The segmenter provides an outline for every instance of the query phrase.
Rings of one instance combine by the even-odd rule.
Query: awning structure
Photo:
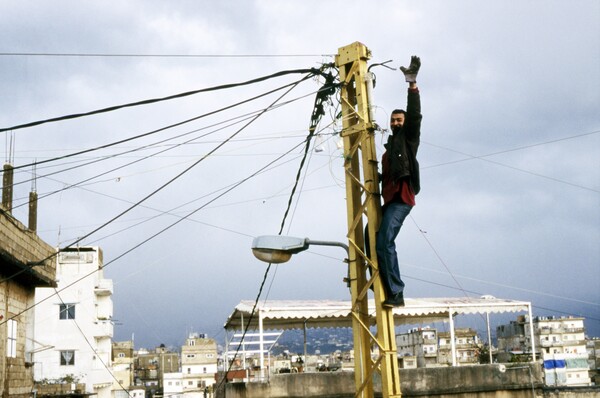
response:
[[[227,332],[240,331],[247,327],[250,330],[258,330],[259,337],[263,335],[265,330],[305,329],[312,328],[352,327],[351,301],[338,300],[273,300],[258,303],[254,309],[255,301],[243,300],[236,306],[224,325]],[[450,325],[453,365],[456,365],[456,352],[454,330],[454,315],[485,314],[488,320],[488,341],[490,341],[489,314],[495,313],[518,312],[527,312],[529,316],[531,344],[534,344],[531,303],[506,299],[499,299],[492,296],[483,296],[479,298],[462,297],[458,298],[405,298],[405,306],[392,309],[396,325],[439,322],[447,321]],[[372,326],[376,323],[374,299],[369,301],[369,312]],[[261,357],[261,365],[263,345],[260,343]],[[532,350],[535,358],[535,346]]]
[[[258,330],[260,320],[264,330],[276,329],[280,330],[312,328],[352,327],[351,310],[351,301],[335,300],[270,300],[265,303],[260,301],[256,308],[249,326],[249,330]],[[396,325],[421,323],[426,322],[447,321],[450,315],[498,313],[528,311],[530,307],[530,302],[518,301],[494,298],[489,295],[482,298],[405,298],[405,307],[394,308],[393,312]],[[242,330],[246,325],[251,316],[255,301],[243,300],[237,305],[224,326],[227,331]],[[375,324],[375,306],[373,300],[369,300],[369,311],[372,316],[372,323]]]

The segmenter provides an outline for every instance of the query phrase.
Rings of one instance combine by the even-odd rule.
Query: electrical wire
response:
[[[324,85],[325,90],[320,90],[315,99],[315,106],[311,117],[311,121],[309,129],[309,133],[307,137],[303,156],[298,169],[293,187],[283,216],[278,235],[281,235],[285,225],[285,222],[289,213],[293,199],[293,197],[298,185],[303,167],[305,163],[310,145],[311,140],[315,133],[316,128],[324,112],[323,107],[323,103],[338,90],[339,84],[335,82],[335,78],[329,74]],[[234,361],[238,354],[248,330],[252,321],[270,271],[272,263],[269,263],[265,270],[255,301],[248,320],[245,326],[239,343],[234,354],[233,359],[226,372],[224,378],[219,384],[216,389],[217,391],[227,379],[227,375]]]
[[[180,134],[172,137],[167,138],[148,144],[121,152],[116,154],[95,158],[91,161],[44,175],[38,177],[41,178],[82,167],[126,154],[137,152],[148,148],[155,147],[159,145],[190,134],[223,124],[236,119],[241,119],[236,122],[231,123],[228,127],[234,125],[250,118],[254,112],[234,118]],[[155,130],[123,140],[103,145],[99,147],[90,148],[65,155],[48,159],[38,162],[38,161],[16,167],[15,169],[21,169],[30,166],[35,166],[68,158],[118,145],[125,142],[145,137],[164,130],[181,125],[178,122],[177,124],[163,127],[157,130]],[[182,124],[193,121],[211,114],[211,113],[201,115],[191,119],[181,122]],[[66,164],[83,162],[80,159]],[[25,180],[13,185],[18,185],[31,180]],[[215,113],[230,108],[226,107],[216,111]],[[46,168],[51,167],[58,167],[55,165],[53,166],[45,166]],[[230,106],[232,107],[236,106],[240,103]],[[195,139],[205,137],[200,136]]]
[[[43,194],[37,198],[38,200],[75,187],[80,188],[84,186],[114,180],[97,181],[92,183],[86,184],[85,183],[98,178],[102,176],[149,158],[158,156],[160,154],[176,148],[180,146],[192,143],[196,139],[204,137],[249,119],[251,116],[246,117],[230,124],[200,136],[197,136],[192,139],[182,143],[174,144],[156,153],[139,158],[136,160],[83,180],[76,183],[69,184],[63,183],[64,187],[58,190]],[[144,149],[157,146],[157,143],[148,145],[105,157],[97,158],[87,163],[43,175],[35,178],[45,178],[50,179],[49,176],[74,169],[75,168],[82,167],[124,154],[135,152]],[[14,205],[13,209],[28,205],[29,197],[15,199],[15,202],[23,200],[26,201],[18,205]],[[211,127],[225,123],[226,122],[220,122],[209,126],[179,135],[176,138]],[[16,185],[35,180],[32,178],[12,185]],[[157,142],[160,143],[171,140],[171,138]],[[258,138],[253,140],[259,140],[263,141],[266,138]],[[246,141],[245,140],[231,140],[231,142],[236,141]],[[257,111],[246,115],[252,115],[259,111]],[[295,137],[286,137],[290,139]],[[286,102],[290,103],[295,100]],[[296,100],[302,97],[295,99]]]
[[[219,109],[173,124],[148,132],[107,144],[58,157],[38,162],[36,162],[38,165],[49,162],[63,159],[103,149],[148,136],[172,128],[177,127],[202,118],[209,116],[254,100],[281,90],[295,85],[297,83],[293,82],[254,97],[247,99],[226,107]],[[13,168],[18,169],[28,167],[35,163],[30,163]],[[144,103],[136,103],[141,105]],[[2,128],[0,132],[4,131]],[[309,73],[308,76],[312,76]]]
[[[81,328],[78,322],[74,318],[70,320],[75,324],[77,329],[94,354],[94,357],[99,360],[102,365],[121,388],[122,390],[126,392],[129,397],[131,397],[130,393],[128,392],[122,384],[117,378],[112,371],[104,361],[101,356],[92,345],[88,338]],[[54,294],[59,298],[60,302],[64,305],[66,305],[56,288],[52,288],[55,292]],[[94,272],[98,272],[98,270],[94,270]]]
[[[60,53],[38,52],[0,52],[0,56],[42,57],[65,57],[114,58],[287,58],[310,57],[333,57],[337,54],[150,54],[128,53],[119,54],[111,53]]]
[[[242,180],[211,192],[202,196],[165,211],[161,211],[157,209],[145,207],[160,213],[149,218],[145,218],[141,221],[108,235],[99,238],[92,242],[92,244],[112,236],[143,224],[164,215],[170,215],[176,217],[180,216],[172,212],[186,205],[188,205],[206,197],[240,184],[244,180]],[[205,223],[191,219],[191,221],[216,228],[248,237],[251,237],[251,235],[246,234],[228,229]],[[269,169],[265,169],[260,173],[272,170],[274,168],[289,162],[289,161],[280,164]],[[294,149],[301,145],[304,141],[293,148]],[[287,155],[290,152],[286,152]],[[297,159],[295,158],[291,160]]]
[[[228,189],[204,204],[191,211],[185,216],[180,218],[127,250],[108,262],[102,265],[101,269],[105,268],[153,239],[187,219],[210,204],[217,200],[257,175],[287,155],[304,143],[302,142],[259,169],[240,182],[240,183]],[[5,320],[0,321],[0,325],[6,323],[9,319],[13,319],[30,310],[41,303],[53,297],[52,294],[46,298],[24,309],[17,314]],[[58,290],[59,293],[65,290],[92,275],[98,271],[94,269],[91,273],[86,274],[62,288]],[[4,282],[8,279],[0,281],[0,283]],[[65,249],[70,247],[68,245]]]
[[[137,159],[99,174],[66,186],[59,190],[56,190],[42,195],[37,198],[39,200],[60,192],[76,187],[80,186],[85,183],[118,170],[122,169],[126,167],[140,162],[147,159],[180,147],[198,139],[208,136],[232,126],[238,123],[251,119],[251,115],[247,117],[224,126],[200,136],[194,137],[184,142],[173,145],[154,153]],[[89,162],[83,165],[75,166],[77,167],[81,167],[121,155],[122,154],[113,155]],[[41,178],[60,173],[71,169],[73,168],[65,169],[56,172],[47,174],[39,177]],[[148,145],[128,151],[124,153],[131,153],[148,147],[151,145]],[[26,202],[19,205],[12,207],[17,208],[29,204]],[[192,131],[196,132],[205,128]],[[189,135],[189,132],[181,135]],[[271,109],[267,108],[267,112]]]
[[[463,275],[457,275],[462,279],[468,280],[495,286],[500,287],[504,289],[508,289],[515,290],[531,294],[534,294],[557,299],[583,304],[595,306],[600,306],[600,303],[563,296],[555,294],[547,293],[530,289],[519,287],[513,284],[509,285],[493,282],[488,281]],[[445,275],[446,273],[442,271],[435,270],[425,267],[418,266],[406,264],[405,265],[412,267],[421,269],[430,272],[441,273]]]
[[[591,132],[579,134],[571,136],[564,137],[544,142],[531,144],[499,151],[494,152],[479,156],[467,154],[450,148],[429,143],[423,142],[428,145],[453,152],[468,156],[468,158],[429,166],[425,168],[433,168],[450,164],[458,163],[466,161],[473,159],[479,159],[505,153],[513,152],[525,149],[533,148],[539,146],[570,140],[583,137],[600,133],[600,130],[596,130]]]
[[[158,152],[159,154],[183,145],[191,143],[196,140],[213,134],[226,128],[250,119],[250,118],[263,110],[257,110],[223,121],[168,138],[149,144],[119,153],[95,159],[86,163],[60,170],[37,177],[41,178],[82,167],[119,156],[135,152],[162,144],[162,143],[186,136],[190,134],[226,123],[232,122],[225,126],[194,138],[178,144],[174,144],[166,150]],[[105,148],[109,146],[116,145],[121,142],[115,142],[98,147],[84,150],[78,152],[63,156],[45,160],[44,163],[78,155],[83,153]],[[265,109],[271,111],[277,109],[282,106],[288,105],[315,93],[310,93],[275,105]],[[35,166],[41,163],[39,162],[20,166],[17,168],[22,168],[31,165]],[[26,182],[32,181],[32,179],[28,179],[14,184],[15,186]],[[142,136],[156,132],[157,130],[148,133],[142,134]],[[151,157],[155,155],[149,155],[144,158]],[[163,129],[170,128],[170,126],[161,128]],[[271,91],[265,94],[273,93],[275,91]],[[141,136],[130,137],[134,139]],[[289,85],[280,88],[287,88]],[[99,176],[107,174],[103,173]]]
[[[68,185],[59,190],[56,190],[38,197],[38,200],[65,190],[70,189],[76,186],[80,186],[86,182],[90,181],[99,177],[154,156],[191,142],[199,138],[209,135],[246,120],[250,119],[252,115],[263,111],[255,111],[223,122],[216,123],[208,127],[215,126],[239,118],[243,118],[226,126],[203,135],[175,145],[167,148],[152,155],[146,156],[121,166],[112,169],[95,176],[88,178],[76,183]],[[116,154],[91,161],[82,165],[75,166],[71,168],[61,170],[41,176],[39,177],[42,178],[75,168],[81,167],[101,161],[110,158],[116,157],[120,154]],[[307,94],[285,102],[280,103],[265,109],[270,111],[304,98],[311,94]],[[156,143],[120,153],[131,153],[155,145]],[[178,138],[207,128],[206,126],[204,128],[181,134],[173,138]],[[25,202],[12,208],[15,209],[29,204]],[[158,143],[162,143],[171,139],[171,138],[160,141]],[[25,181],[23,182],[31,181],[31,179]]]
[[[412,215],[410,217],[419,232],[430,248],[434,254],[450,275],[458,287],[464,293],[465,297],[469,297],[466,292],[460,283],[456,278],[443,259],[439,253],[428,238],[423,230],[421,229]]]
[[[318,68],[310,68],[308,69],[300,69],[280,71],[272,74],[256,78],[242,82],[226,84],[217,86],[185,92],[164,97],[150,99],[129,103],[123,104],[86,112],[61,116],[48,119],[35,121],[9,127],[0,128],[0,132],[27,128],[43,124],[61,121],[78,118],[110,112],[129,107],[133,107],[177,99],[201,93],[215,91],[248,85],[260,82],[274,78],[291,74],[309,74],[313,75],[322,73]]]
[[[120,230],[96,239],[89,244],[95,243],[117,234],[128,230],[163,215],[170,215],[175,217],[179,217],[179,215],[173,213],[173,211],[202,199],[206,197],[217,193],[239,183],[237,182],[216,190],[210,193],[197,198],[180,205],[169,210],[164,211],[151,207],[143,205],[140,205],[140,207],[161,213],[151,217],[145,217],[140,221],[133,225],[131,225]],[[215,225],[202,222],[192,219],[191,221],[215,228],[249,237],[252,237],[250,235],[224,228]],[[104,193],[78,187],[87,191],[130,204],[134,202],[112,196]],[[246,203],[250,201],[262,200],[262,198],[250,200],[224,205],[229,206],[241,203]],[[279,165],[264,171],[269,171],[276,167],[278,167],[296,159],[296,157]]]
[[[467,158],[454,161],[446,162],[430,166],[421,167],[422,170],[459,163],[470,160],[476,159],[511,169],[517,171],[564,184],[590,191],[600,193],[600,190],[566,181],[557,178],[544,175],[495,161],[485,158],[492,156],[515,151],[558,142],[582,137],[600,133],[600,130],[591,132],[544,142],[496,152],[479,156],[473,155],[460,151],[446,147],[424,142],[428,145],[446,150],[466,156]]]
[[[462,290],[460,291],[471,293],[471,294],[480,296],[485,293],[470,290],[466,289],[465,290],[452,286],[440,283],[422,279],[415,277],[406,276],[406,278],[411,279],[425,283],[434,285],[451,289],[456,290]],[[542,309],[559,313],[566,315],[571,315],[573,314],[565,312],[558,310],[549,308],[533,305],[531,307]],[[600,318],[590,316],[586,316],[586,319],[588,319],[596,321],[600,321]]]
[[[66,248],[76,245],[113,222],[159,192],[178,179],[219,149],[223,146],[261,116],[272,106],[291,91],[299,84],[311,77],[311,75],[308,75],[296,81],[296,84],[291,87],[268,107],[258,114],[233,134],[191,165],[149,194],[108,221],[71,243]],[[57,252],[43,259],[36,262],[36,264],[43,264],[48,260],[56,256]],[[25,271],[30,269],[26,268],[1,281],[0,283],[13,278],[18,275]]]

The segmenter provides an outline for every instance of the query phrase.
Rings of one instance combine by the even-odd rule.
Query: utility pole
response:
[[[374,135],[374,123],[370,115],[370,105],[367,63],[371,56],[370,52],[362,43],[356,42],[339,49],[336,59],[341,84],[342,130],[341,135],[344,145],[344,154],[349,250],[349,272],[352,307],[353,334],[355,355],[355,397],[374,398],[373,377],[375,373],[380,373],[382,382],[382,394],[384,398],[395,398],[401,396],[393,315],[392,310],[382,307],[382,303],[385,298],[384,290],[379,275],[375,244],[375,236],[381,217],[378,171]],[[368,293],[370,288],[374,290],[377,334],[373,335],[370,330],[370,317],[368,305]],[[371,258],[366,255],[363,219],[364,214],[368,222],[369,245]],[[371,351],[375,346],[378,350],[378,355],[374,358]],[[366,271],[370,268],[370,276]]]

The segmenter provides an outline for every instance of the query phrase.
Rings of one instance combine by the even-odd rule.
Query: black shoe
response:
[[[390,308],[395,307],[402,307],[405,305],[404,300],[403,293],[401,292],[385,300],[382,304],[382,306]]]

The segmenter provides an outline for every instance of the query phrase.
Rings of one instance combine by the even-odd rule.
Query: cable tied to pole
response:
[[[324,104],[330,101],[330,97],[335,94],[340,86],[340,83],[336,81],[336,77],[330,71],[325,74],[324,70],[333,68],[334,64],[324,64],[320,69],[316,69],[312,72],[316,75],[319,75],[325,78],[325,82],[322,87],[316,94],[315,102],[310,122],[309,133],[307,137],[303,156],[296,175],[295,182],[288,201],[288,205],[280,226],[279,234],[281,234],[283,230],[300,178],[309,150],[311,142],[317,127],[322,117],[325,113]]]
[[[325,113],[324,104],[331,101],[331,97],[336,93],[340,86],[340,83],[336,81],[336,77],[330,72],[334,65],[332,64],[324,64],[319,70],[314,72],[316,76],[317,74],[323,77],[325,81],[321,89],[317,93],[315,100],[315,103],[311,117],[310,128],[309,126],[310,138],[313,135],[316,128],[322,117]],[[324,69],[329,69],[329,72],[325,73]]]

